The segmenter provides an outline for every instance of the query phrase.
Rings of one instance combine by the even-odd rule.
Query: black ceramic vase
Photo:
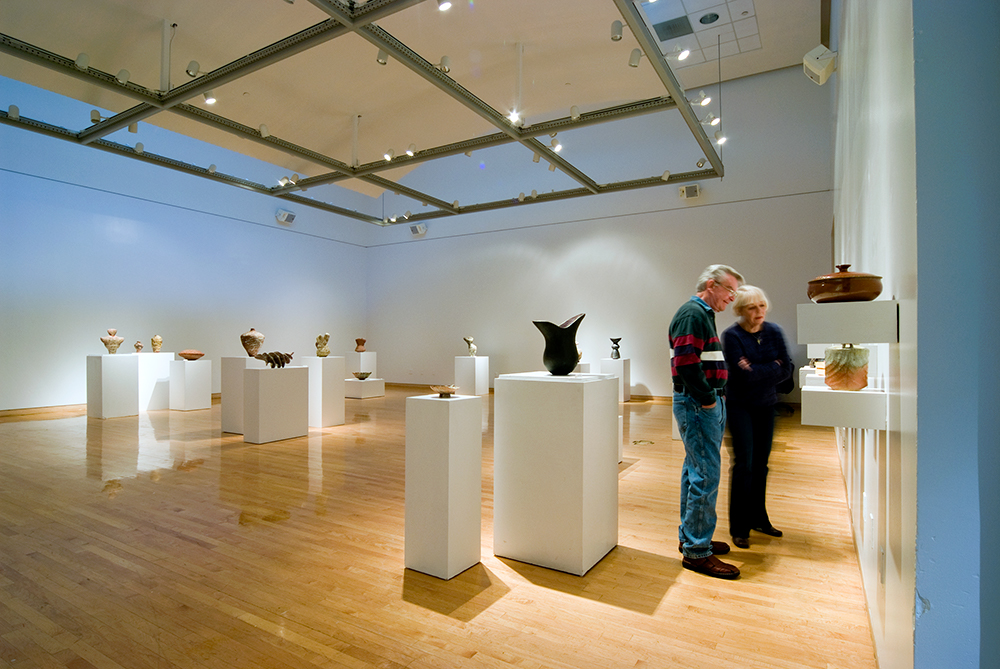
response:
[[[560,325],[542,321],[533,321],[534,325],[540,330],[545,339],[545,348],[543,354],[543,362],[546,368],[552,375],[561,376],[569,375],[577,365],[580,356],[576,344],[576,332],[585,314],[581,313],[573,317]]]

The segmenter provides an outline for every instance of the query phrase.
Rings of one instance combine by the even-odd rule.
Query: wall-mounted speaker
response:
[[[426,226],[420,222],[415,224],[411,224],[409,227],[411,234],[414,238],[418,238],[423,236],[426,234],[427,230]]]
[[[280,209],[275,213],[276,221],[280,224],[287,225],[291,225],[294,220],[296,215],[292,212],[285,210]]]
[[[813,81],[819,85],[823,85],[829,77],[836,69],[836,53],[834,53],[824,46],[820,45],[806,54],[803,59],[803,65],[804,73]]]
[[[681,199],[692,199],[700,197],[700,185],[696,183],[694,184],[687,184],[679,187],[679,195]]]

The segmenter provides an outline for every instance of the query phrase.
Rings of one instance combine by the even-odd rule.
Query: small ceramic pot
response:
[[[818,277],[808,282],[807,295],[813,302],[820,303],[860,301],[871,301],[878,297],[882,290],[882,284],[881,277],[877,275],[848,271],[850,264],[836,265],[838,271],[832,274]]]

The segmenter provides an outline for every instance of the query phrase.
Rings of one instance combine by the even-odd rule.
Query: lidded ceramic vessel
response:
[[[253,357],[257,355],[266,336],[252,328],[248,332],[244,333],[240,336],[241,343],[247,352],[248,356]]]
[[[882,290],[882,277],[872,274],[848,271],[851,264],[835,265],[838,271],[832,274],[818,277],[808,282],[807,295],[813,302],[820,303],[860,301],[871,301],[878,297]]]

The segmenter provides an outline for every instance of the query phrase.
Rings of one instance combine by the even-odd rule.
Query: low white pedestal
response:
[[[546,372],[501,375],[494,383],[495,440],[494,453],[494,554],[501,556],[582,576],[618,543],[618,382],[612,375],[586,374],[554,377]]]
[[[283,368],[244,369],[243,415],[244,441],[257,444],[303,436],[308,433],[308,368],[304,366],[290,366]]]
[[[238,357],[222,357],[221,380],[221,432],[240,434],[244,432],[243,422],[244,398],[244,371],[249,368],[254,369],[261,369],[266,367],[266,362],[247,356]]]
[[[138,405],[140,411],[147,411],[169,409],[169,403],[170,363],[174,360],[174,352],[162,352],[137,353],[138,367]]]
[[[609,358],[602,358],[600,368],[602,374],[614,374],[619,380],[619,402],[625,402],[630,401],[631,395],[630,370],[630,359],[626,358],[615,359]]]
[[[337,356],[319,357],[306,355],[303,359],[309,371],[309,409],[308,426],[313,427],[325,427],[345,424],[345,382],[346,366],[344,357]]]
[[[857,391],[835,390],[831,389],[824,385],[808,385],[801,388],[801,424],[883,430],[887,429],[888,395],[884,390],[866,389]]]
[[[455,356],[455,384],[463,395],[475,395],[480,396],[489,394],[489,356]]]
[[[170,410],[188,411],[211,408],[211,360],[202,358],[197,360],[175,360],[170,362],[169,405]]]
[[[377,375],[377,357],[376,352],[371,351],[357,352],[352,351],[347,354],[346,358],[347,370],[348,374],[353,374],[353,372],[364,371],[371,372],[372,376]]]
[[[453,396],[449,398],[430,395],[406,398],[405,487],[405,567],[443,579],[449,579],[479,562],[481,558],[481,523],[482,399],[477,396]]]
[[[87,416],[102,419],[117,417],[138,415],[139,402],[138,383],[138,362],[136,354],[87,355]]]
[[[345,396],[349,398],[362,399],[376,397],[381,397],[385,395],[385,382],[383,379],[369,378],[362,381],[356,378],[345,378]]]
[[[587,362],[578,362],[575,368],[573,373],[577,373],[588,374],[591,372],[591,363]]]

